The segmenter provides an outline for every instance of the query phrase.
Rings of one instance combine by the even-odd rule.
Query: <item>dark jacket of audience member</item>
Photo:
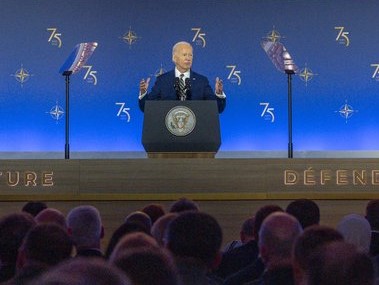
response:
[[[227,259],[227,266],[220,265],[219,270],[215,271],[217,275],[225,278],[224,284],[233,285],[238,285],[255,280],[263,273],[264,267],[262,260],[258,256],[258,246],[257,249],[257,253],[252,256],[246,256],[252,259],[241,259],[249,262],[242,264],[241,263],[236,256],[233,260]],[[258,209],[255,215],[254,228],[253,227],[254,239],[257,244],[259,238],[259,232],[262,224],[265,218],[271,214],[275,212],[283,212],[283,210],[280,206],[273,204],[268,204],[270,205],[265,205]],[[235,264],[238,264],[238,268],[235,267]]]

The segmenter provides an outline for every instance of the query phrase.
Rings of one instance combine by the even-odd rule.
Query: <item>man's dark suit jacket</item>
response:
[[[176,93],[175,86],[175,70],[172,70],[157,77],[156,81],[150,93],[146,94],[139,102],[140,111],[144,111],[145,100],[179,100]],[[191,92],[188,100],[217,100],[218,108],[220,114],[224,110],[226,103],[226,99],[222,99],[216,96],[214,92],[210,86],[208,79],[204,76],[194,72],[191,69],[190,74],[190,78]]]

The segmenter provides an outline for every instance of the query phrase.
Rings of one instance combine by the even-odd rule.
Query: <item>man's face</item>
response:
[[[184,44],[180,44],[182,45],[178,45],[173,55],[173,61],[175,64],[178,70],[183,73],[187,71],[191,68],[192,64],[193,55],[193,51],[191,46]]]

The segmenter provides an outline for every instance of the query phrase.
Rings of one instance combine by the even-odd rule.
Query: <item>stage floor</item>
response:
[[[379,196],[379,167],[378,160],[373,158],[328,158],[300,159],[275,158],[265,159],[193,158],[185,159],[181,158],[169,159],[27,159],[1,160],[0,173],[0,198],[4,201],[37,199],[46,200],[172,200],[184,196],[198,200],[269,200],[305,198],[316,199],[372,199]]]

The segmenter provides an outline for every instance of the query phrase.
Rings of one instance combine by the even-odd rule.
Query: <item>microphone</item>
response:
[[[185,89],[186,99],[189,100],[191,99],[191,83],[190,78],[186,78],[185,81]]]

